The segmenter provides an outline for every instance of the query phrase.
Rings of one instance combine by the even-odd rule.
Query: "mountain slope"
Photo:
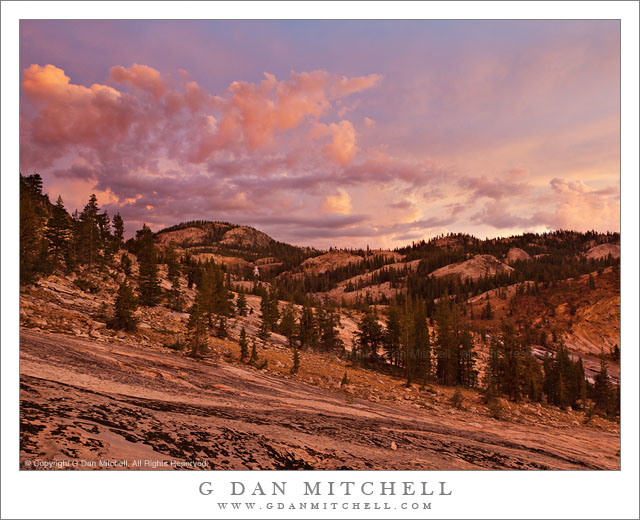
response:
[[[184,358],[162,348],[148,348],[24,331],[21,340],[21,459],[55,460],[62,453],[74,459],[127,461],[130,468],[136,458],[169,464],[169,469],[383,469],[387,470],[430,469],[619,469],[619,443],[617,425],[596,419],[589,427],[580,426],[581,414],[550,413],[540,406],[516,409],[513,422],[496,421],[474,411],[477,405],[470,398],[468,411],[456,410],[447,405],[448,397],[412,391],[398,402],[375,402],[353,398],[336,388],[329,390],[223,362],[215,363]],[[381,385],[368,383],[370,389]]]

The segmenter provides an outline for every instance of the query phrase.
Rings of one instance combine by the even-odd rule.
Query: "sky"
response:
[[[620,231],[620,24],[614,21],[56,21],[20,21],[20,166],[22,174],[40,173],[52,202],[61,195],[68,210],[82,209],[92,192],[110,215],[121,213],[129,237],[146,222],[154,231],[191,219],[218,220],[256,227],[281,241],[318,247],[396,247],[449,232],[464,232],[483,238],[559,229]]]

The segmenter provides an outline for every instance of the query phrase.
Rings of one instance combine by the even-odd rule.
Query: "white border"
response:
[[[434,497],[431,511],[408,512],[406,517],[425,518],[638,518],[638,141],[638,2],[270,2],[2,2],[2,18],[2,350],[2,518],[212,518],[231,515],[214,508],[215,498],[199,496],[198,483],[209,479],[217,489],[233,479],[252,481],[288,480],[291,487],[298,480],[447,481],[454,491],[453,497]],[[264,19],[305,18],[461,18],[600,18],[622,19],[622,230],[622,383],[623,399],[622,470],[618,472],[297,472],[175,472],[104,472],[87,474],[79,472],[18,472],[18,309],[17,198],[19,95],[18,22],[20,18],[157,18],[260,18]],[[261,510],[262,518],[332,517],[385,518],[390,513],[382,511],[305,511]],[[246,510],[236,517],[247,517]],[[392,516],[403,514],[398,509]]]

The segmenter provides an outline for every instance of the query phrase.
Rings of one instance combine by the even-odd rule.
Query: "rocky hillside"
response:
[[[605,258],[610,255],[614,258],[620,258],[620,244],[615,244],[608,243],[595,246],[591,248],[586,252],[585,256],[590,259],[600,259]]]
[[[526,261],[531,260],[532,257],[527,252],[520,248],[514,247],[509,250],[507,254],[505,259],[507,264],[511,264],[517,261]]]
[[[539,405],[505,403],[503,419],[491,418],[475,392],[464,392],[462,410],[450,405],[452,389],[406,389],[400,380],[368,371],[354,370],[338,358],[303,354],[303,372],[298,376],[278,375],[268,368],[258,370],[237,363],[238,346],[231,342],[218,341],[213,345],[215,356],[195,361],[159,344],[141,345],[134,341],[121,342],[106,338],[90,339],[24,329],[21,336],[20,419],[20,457],[23,470],[27,459],[56,460],[82,459],[96,462],[90,469],[133,469],[133,461],[139,459],[159,464],[173,462],[169,469],[247,470],[252,469],[392,470],[523,469],[620,469],[619,425],[597,418],[587,421],[582,412],[562,412]],[[269,368],[290,363],[289,356],[280,355],[277,350],[260,350],[260,356],[268,360]],[[98,466],[101,460],[119,461],[115,467]],[[351,382],[341,386],[341,377],[346,370]]]
[[[451,305],[452,326],[477,357],[478,383],[481,387],[490,349],[499,344],[504,322],[514,323],[537,358],[527,358],[537,367],[564,342],[572,359],[582,359],[587,380],[594,384],[604,352],[611,382],[620,382],[620,280],[618,235],[564,232],[486,240],[460,235],[440,237],[396,250],[316,250],[279,243],[256,229],[221,222],[197,221],[181,224],[124,244],[111,238],[89,263],[67,266],[59,263],[21,287],[21,457],[150,458],[205,462],[212,469],[359,469],[570,468],[613,469],[619,467],[619,431],[616,412],[605,421],[588,408],[592,393],[570,403],[580,411],[539,396],[512,402],[501,396],[484,399],[479,389],[456,390],[434,370],[418,382],[405,380],[405,367],[384,357],[392,349],[402,353],[401,334],[429,335],[435,364],[442,308]],[[138,326],[127,332],[108,328],[121,282],[126,278],[133,290],[141,293],[154,256],[160,259],[161,300],[135,310]],[[238,303],[241,292],[246,301],[247,315],[229,314],[204,329],[207,346],[199,359],[190,356],[188,320],[197,318],[196,288],[204,305]],[[264,324],[274,304],[280,316],[292,307],[296,331],[275,323],[265,337]],[[256,359],[240,361],[238,340],[243,329],[255,347]],[[298,372],[294,372],[292,342],[300,342]],[[392,312],[396,313],[395,339],[390,334]],[[179,273],[169,281],[169,266]],[[204,260],[223,266],[202,266]],[[146,272],[137,262],[147,261]]]
[[[500,274],[512,272],[513,268],[501,262],[495,257],[491,255],[477,255],[472,258],[463,262],[448,265],[432,272],[430,276],[439,277],[458,277],[462,279],[470,279],[475,280],[482,277],[491,277]]]
[[[342,251],[332,251],[316,257],[310,258],[301,263],[299,267],[299,271],[308,274],[323,274],[329,271],[352,264],[356,264],[362,262],[363,258],[359,256]]]

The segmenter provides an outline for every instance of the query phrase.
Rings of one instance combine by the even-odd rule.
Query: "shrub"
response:
[[[503,418],[503,408],[502,403],[497,398],[490,401],[487,405],[488,410],[491,417],[495,419],[499,419]]]
[[[95,294],[99,292],[100,288],[98,284],[93,280],[85,278],[78,278],[72,283],[77,287],[84,292],[87,292],[91,294]]]
[[[463,396],[459,388],[456,388],[450,400],[451,404],[456,408],[459,409],[463,409]]]

